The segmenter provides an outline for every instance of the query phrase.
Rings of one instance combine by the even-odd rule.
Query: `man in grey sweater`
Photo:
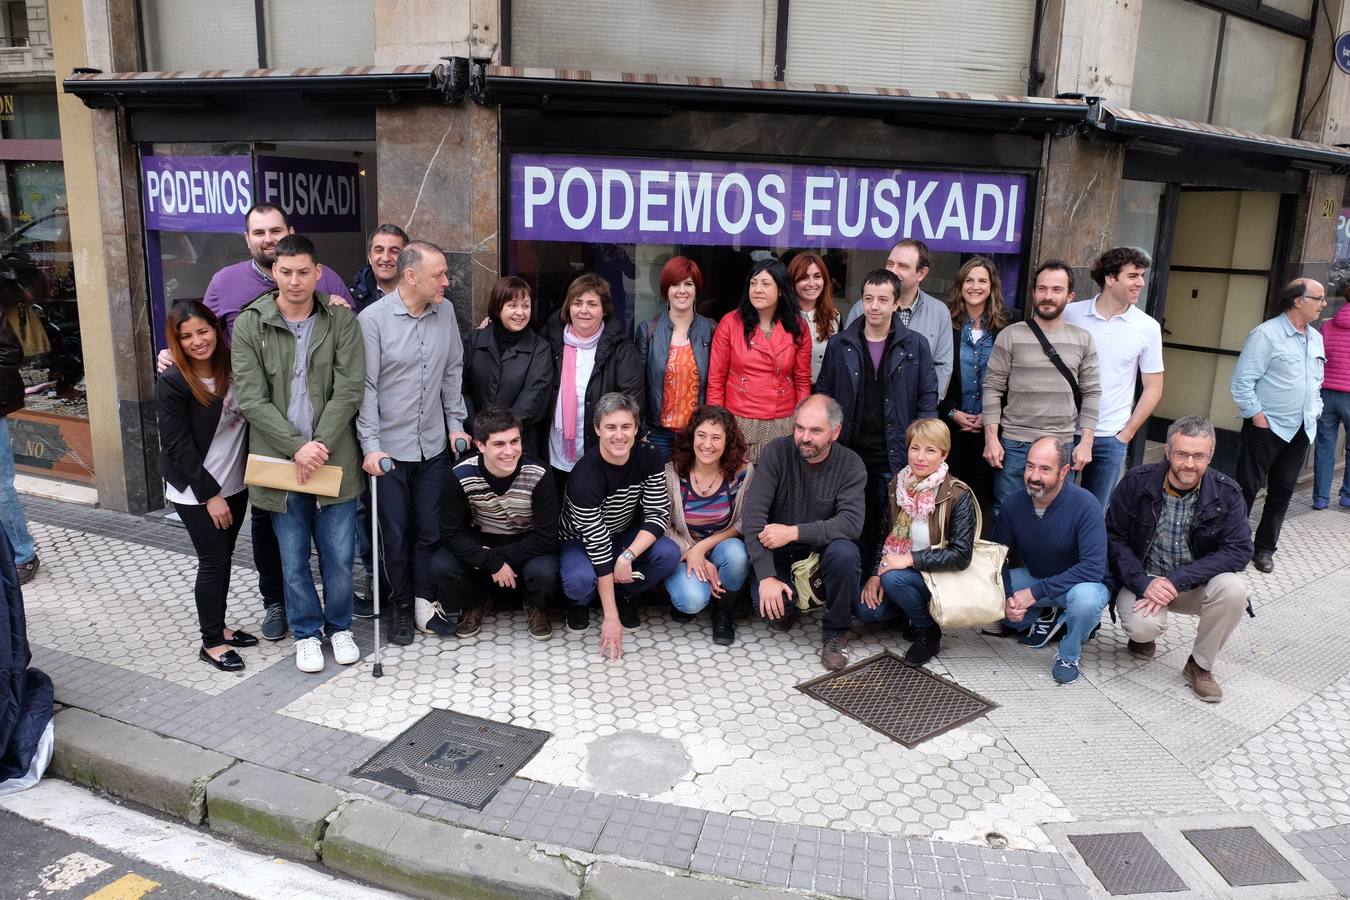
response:
[[[804,399],[796,409],[793,436],[775,439],[764,447],[743,506],[743,533],[756,584],[752,594],[756,608],[774,630],[787,632],[800,614],[792,574],[792,565],[818,552],[824,598],[822,664],[833,671],[847,666],[846,644],[853,601],[860,597],[860,555],[856,542],[862,528],[867,472],[858,454],[837,443],[843,420],[842,408],[831,398],[817,394]]]

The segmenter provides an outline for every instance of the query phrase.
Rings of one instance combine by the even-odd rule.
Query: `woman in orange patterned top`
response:
[[[710,352],[714,323],[695,312],[695,302],[702,285],[701,271],[695,262],[683,256],[675,256],[664,265],[659,278],[660,293],[668,300],[668,308],[635,327],[635,343],[645,368],[646,397],[642,405],[649,442],[668,460],[675,434],[687,425],[695,409],[705,402]]]

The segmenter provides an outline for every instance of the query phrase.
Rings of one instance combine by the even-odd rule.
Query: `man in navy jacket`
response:
[[[863,529],[859,541],[863,559],[872,559],[884,535],[888,506],[887,488],[893,476],[908,463],[905,434],[914,419],[937,417],[938,386],[933,356],[926,338],[906,327],[896,309],[902,283],[891,271],[878,268],[863,279],[862,316],[829,339],[814,391],[832,397],[841,406],[844,416],[839,443],[857,452],[868,472]]]
[[[1215,658],[1249,606],[1247,582],[1240,573],[1253,555],[1252,534],[1240,486],[1230,478],[1209,468],[1215,445],[1214,425],[1201,416],[1190,416],[1174,421],[1167,431],[1167,461],[1140,466],[1127,473],[1108,506],[1106,522],[1110,568],[1120,586],[1115,602],[1131,655],[1143,660],[1154,657],[1156,637],[1165,631],[1168,611],[1198,616],[1197,637],[1182,673],[1199,700],[1219,702],[1223,694],[1212,673]]]
[[[1043,647],[1061,627],[1065,630],[1051,675],[1061,685],[1077,680],[1082,643],[1098,625],[1111,594],[1103,583],[1106,570],[1106,534],[1100,505],[1091,493],[1069,481],[1072,445],[1045,436],[1030,445],[1023,477],[1025,490],[1007,496],[991,534],[992,540],[1005,544],[1024,565],[1006,570],[1004,582],[1007,593],[1005,627],[1021,633],[1022,644]]]

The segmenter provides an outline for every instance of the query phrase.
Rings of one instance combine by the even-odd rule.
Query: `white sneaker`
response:
[[[308,673],[317,673],[322,671],[324,667],[324,660],[321,641],[318,637],[312,637],[295,641],[296,663],[299,670]]]
[[[444,613],[443,608],[439,602],[432,602],[420,597],[415,597],[414,612],[414,623],[417,630],[424,634],[446,636],[454,633],[454,626]]]
[[[330,641],[335,661],[341,665],[349,665],[357,662],[360,658],[360,651],[350,631],[345,630],[331,634]]]

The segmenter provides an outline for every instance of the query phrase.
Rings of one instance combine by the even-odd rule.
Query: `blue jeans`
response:
[[[314,495],[292,492],[287,495],[285,513],[271,513],[271,520],[281,554],[286,612],[295,640],[299,640],[348,630],[351,624],[353,601],[353,581],[352,572],[357,514],[357,499],[321,506]],[[321,605],[314,583],[310,566],[311,539],[318,552],[325,599]]]
[[[1092,493],[1097,499],[1104,511],[1107,506],[1112,491],[1123,475],[1125,456],[1129,446],[1116,439],[1114,435],[1094,436],[1091,461],[1080,473],[1079,480],[1080,486]]]
[[[1070,662],[1077,662],[1081,654],[1082,643],[1100,622],[1102,612],[1110,600],[1110,592],[1103,583],[1078,583],[1061,595],[1042,598],[1029,608],[1021,622],[1004,621],[1007,626],[1019,631],[1026,631],[1046,607],[1066,609],[1066,632],[1059,645],[1059,657]],[[1032,576],[1026,568],[1019,567],[1008,570],[1013,594],[1041,580]]]
[[[717,569],[722,586],[728,592],[739,590],[744,585],[749,569],[747,551],[741,538],[725,538],[708,553],[708,558]],[[694,614],[706,607],[712,596],[710,584],[688,574],[688,568],[682,561],[664,583],[665,587],[675,608],[685,613]]]
[[[25,516],[15,486],[15,466],[7,417],[0,417],[0,522],[13,547],[16,566],[31,562],[36,556],[35,543],[29,531]]]
[[[1318,421],[1315,447],[1313,503],[1329,503],[1331,486],[1333,479],[1336,447],[1341,427],[1345,427],[1350,435],[1350,392],[1325,389],[1321,391],[1323,402],[1323,411]],[[1350,441],[1348,441],[1345,453],[1346,464],[1339,496],[1341,504],[1350,504]],[[8,531],[8,519],[5,525]]]
[[[997,471],[995,486],[994,518],[997,519],[1003,500],[1016,491],[1024,490],[1024,476],[1027,454],[1032,442],[1012,441],[1000,436],[1000,443],[1004,452],[1003,467]]]
[[[881,577],[883,600],[876,608],[870,608],[859,599],[854,605],[854,615],[857,620],[866,623],[884,622],[898,617],[900,613],[905,614],[916,629],[930,628],[936,624],[929,613],[928,606],[931,595],[920,573],[913,568],[886,571]]]
[[[668,462],[671,456],[675,434],[673,430],[658,426],[652,426],[648,432],[647,439],[650,445],[661,454],[663,462]]]
[[[567,539],[560,544],[560,573],[564,596],[567,602],[574,605],[588,605],[596,596],[597,574],[583,544],[580,539]],[[614,583],[616,596],[630,597],[640,593],[670,576],[680,564],[680,550],[673,540],[662,536],[633,561],[633,570],[643,574],[644,578],[630,583]],[[613,542],[613,558],[617,558],[625,547],[631,544],[639,529],[631,528],[616,537]]]

